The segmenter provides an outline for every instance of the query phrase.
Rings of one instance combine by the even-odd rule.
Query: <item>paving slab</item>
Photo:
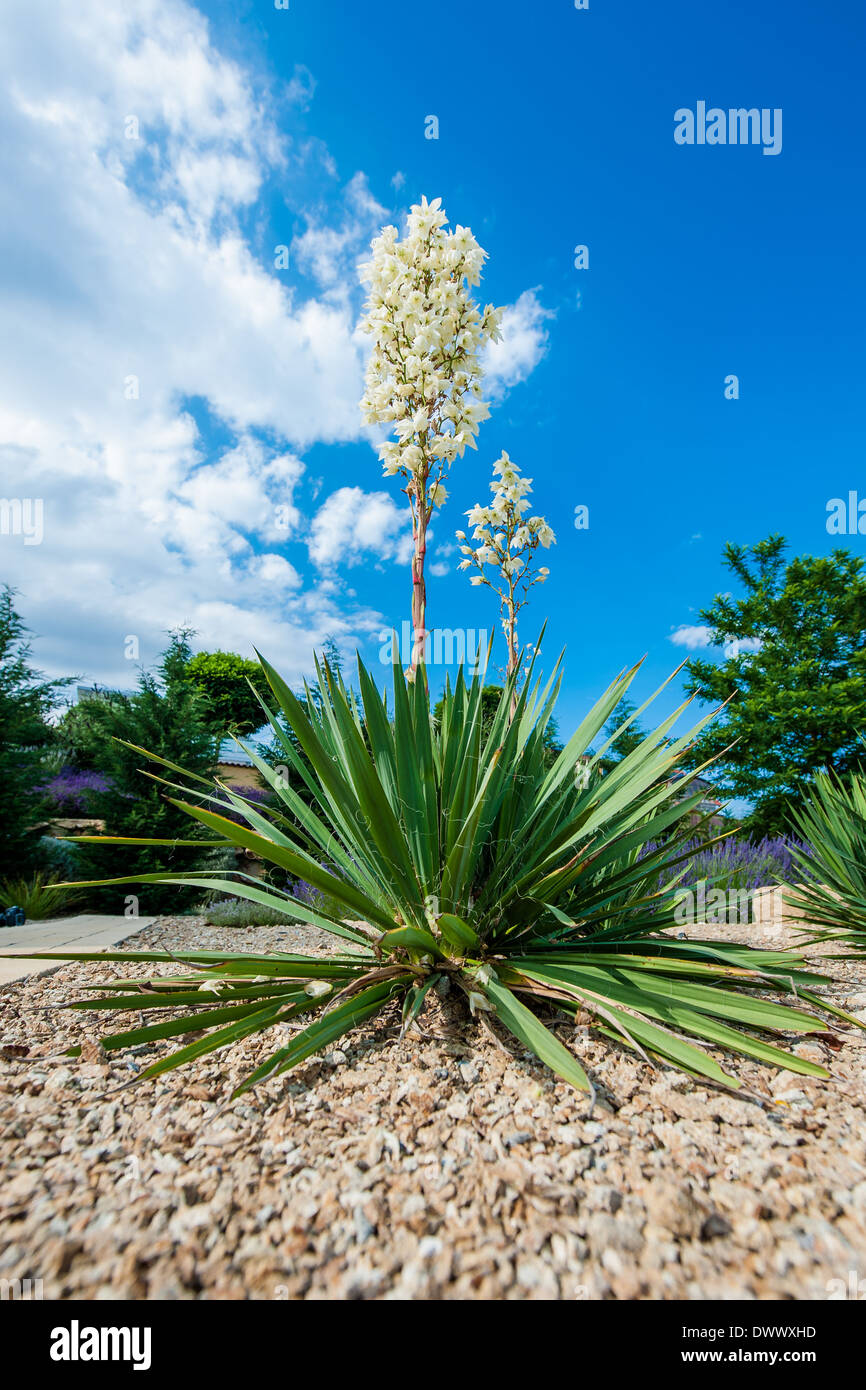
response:
[[[0,928],[0,954],[13,953],[22,960],[0,959],[0,985],[55,969],[53,961],[27,959],[29,952],[51,952],[57,955],[57,965],[62,963],[65,952],[91,952],[108,950],[155,921],[155,917],[128,917],[120,915],[81,914],[76,916],[28,923],[13,928]]]

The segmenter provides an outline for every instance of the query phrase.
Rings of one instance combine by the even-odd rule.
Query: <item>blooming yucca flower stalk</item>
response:
[[[458,567],[463,570],[475,567],[480,572],[469,580],[474,585],[487,585],[497,594],[507,649],[506,677],[510,677],[518,666],[517,615],[528,601],[529,590],[535,583],[544,583],[550,571],[544,566],[533,572],[533,557],[539,545],[547,548],[556,541],[554,532],[542,516],[523,517],[530,505],[528,501],[532,480],[521,475],[519,468],[505,451],[492,467],[495,477],[490,486],[494,496],[489,506],[476,505],[466,513],[477,546],[468,545],[465,531],[456,531],[465,557]],[[487,576],[485,565],[498,572],[495,583]]]
[[[362,327],[374,340],[361,407],[367,424],[389,423],[396,438],[383,444],[379,451],[385,475],[404,477],[412,518],[413,540],[412,575],[413,650],[409,673],[411,679],[424,655],[426,615],[425,563],[427,534],[432,512],[447,499],[444,481],[452,462],[474,444],[479,424],[490,412],[481,396],[479,355],[486,342],[499,340],[500,312],[489,304],[480,312],[469,290],[479,284],[486,255],[468,228],[447,229],[447,217],[439,199],[422,201],[410,210],[405,237],[400,241],[397,228],[388,225],[372,243],[372,259],[361,268],[361,277],[370,285]]]

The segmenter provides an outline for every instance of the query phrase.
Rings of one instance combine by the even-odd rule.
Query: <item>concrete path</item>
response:
[[[83,914],[78,916],[39,922],[29,922],[22,926],[0,929],[0,955],[12,951],[21,961],[0,959],[0,985],[56,968],[51,961],[26,959],[29,951],[49,951],[57,954],[57,964],[63,963],[63,951],[80,952],[95,952],[109,949],[155,921],[155,917],[131,917],[108,915]]]

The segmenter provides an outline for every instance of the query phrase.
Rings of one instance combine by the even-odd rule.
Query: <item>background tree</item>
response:
[[[641,744],[647,735],[639,720],[635,720],[616,738],[617,732],[635,713],[637,706],[625,695],[615,707],[603,729],[603,743],[609,739],[614,740],[599,763],[605,772],[610,771],[618,763]]]
[[[213,775],[217,749],[206,698],[185,674],[190,656],[187,631],[174,633],[155,673],[142,672],[136,693],[87,700],[86,718],[80,724],[92,748],[98,747],[98,767],[107,777],[108,787],[91,795],[91,814],[104,820],[104,834],[208,840],[213,834],[165,800],[165,794],[179,796],[142,773],[141,768],[156,769],[120,739],[156,753],[205,778]],[[91,843],[82,845],[79,874],[80,879],[100,879],[164,870],[194,870],[214,863],[214,852],[188,847],[115,846]],[[129,894],[137,896],[141,914],[177,911],[202,898],[201,890],[135,883],[87,890],[88,905],[107,912],[122,913]],[[195,790],[185,799],[196,800]]]
[[[45,796],[38,788],[42,778],[42,755],[57,737],[48,722],[48,716],[67,680],[49,681],[30,665],[30,646],[25,625],[14,607],[14,592],[7,584],[0,592],[0,877],[19,876],[37,867],[40,824],[48,810]]]
[[[335,640],[332,636],[328,636],[323,643],[322,656],[336,678],[344,679],[344,667],[343,660]],[[321,710],[323,703],[322,691],[317,677],[304,688],[293,691],[302,706],[316,710]],[[276,702],[269,686],[263,693],[270,710],[276,713],[278,725],[302,759],[304,755],[295,733],[286,724],[281,714],[276,708]],[[278,740],[272,738],[270,741],[257,747],[256,751],[267,761],[274,765],[285,762]]]
[[[322,657],[335,677],[341,680],[345,680],[344,665],[342,657],[334,637],[329,635],[323,642],[322,651]],[[316,710],[321,710],[323,702],[322,690],[319,681],[316,679],[309,683],[310,701]],[[298,698],[306,700],[306,691],[298,693]]]
[[[261,707],[250,685],[250,681],[266,700],[271,694],[258,661],[244,658],[234,653],[218,650],[213,652],[202,652],[190,657],[185,666],[185,678],[191,682],[204,698],[207,712],[206,717],[215,736],[221,738],[230,733],[247,734],[259,729],[265,721]]]
[[[710,724],[695,746],[694,764],[710,755],[723,755],[712,774],[714,782],[727,794],[755,803],[745,826],[758,835],[781,833],[815,773],[826,768],[843,775],[859,765],[864,750],[858,735],[866,726],[866,584],[862,560],[842,548],[825,557],[802,556],[786,562],[784,537],[773,535],[749,548],[728,543],[724,552],[725,563],[744,589],[743,597],[719,594],[699,618],[711,631],[712,645],[725,649],[723,662],[694,658],[687,663],[687,689],[709,703],[735,697],[721,716]]]
[[[97,772],[101,769],[104,740],[104,725],[100,710],[105,703],[115,703],[124,704],[129,698],[120,692],[93,686],[85,696],[79,695],[78,702],[66,709],[57,724],[57,737],[62,747],[69,751],[69,766],[80,772]]]

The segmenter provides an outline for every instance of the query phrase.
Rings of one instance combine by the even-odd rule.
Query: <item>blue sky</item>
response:
[[[382,474],[357,410],[364,344],[355,330],[361,301],[355,268],[373,232],[423,195],[441,196],[452,221],[470,225],[490,257],[481,295],[508,308],[506,342],[494,365],[494,413],[451,478],[452,499],[434,525],[428,607],[430,626],[491,627],[490,593],[471,589],[448,548],[466,507],[486,498],[492,462],[504,448],[534,480],[533,502],[559,536],[523,630],[526,638],[549,616],[548,655],[568,646],[561,724],[567,728],[619,669],[648,654],[636,690],[647,695],[700,640],[698,612],[726,582],[721,547],[782,531],[795,551],[828,551],[826,501],[866,485],[863,468],[862,67],[866,18],[852,3],[648,4],[549,0],[539,7],[494,0],[415,7],[393,1],[291,0],[287,12],[257,1],[132,0],[115,16],[89,0],[38,0],[4,23],[0,164],[20,194],[0,234],[4,317],[12,330],[4,356],[0,438],[3,495],[45,498],[43,543],[0,535],[0,576],[14,581],[48,670],[130,685],[123,639],[136,634],[142,662],[154,659],[165,627],[191,621],[206,648],[259,645],[294,677],[307,667],[309,647],[330,632],[375,662],[381,629],[408,617],[409,589],[400,493]],[[782,109],[783,149],[675,144],[674,112],[697,105]],[[575,505],[589,505],[590,530],[574,531]],[[589,270],[574,269],[575,245],[589,246]],[[439,117],[439,140],[424,139],[426,116]],[[724,399],[728,374],[739,377],[739,400]],[[274,268],[276,246],[289,247],[289,269]]]

